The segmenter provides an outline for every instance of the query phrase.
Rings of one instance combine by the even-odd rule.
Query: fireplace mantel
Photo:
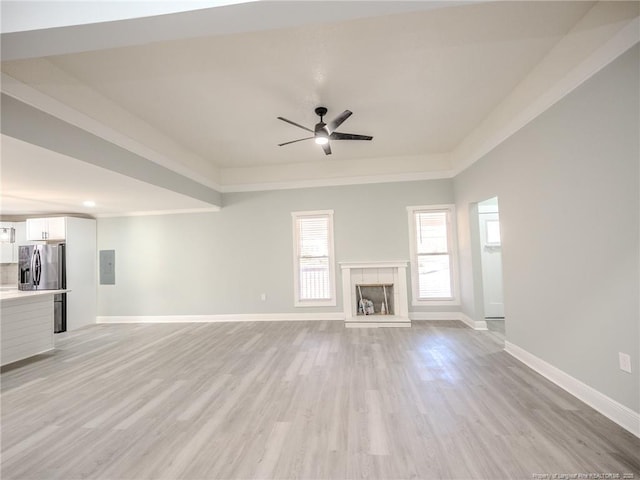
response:
[[[408,303],[406,273],[408,262],[404,261],[362,261],[360,262],[343,262],[339,263],[342,275],[343,297],[345,320],[345,327],[355,327],[410,326],[410,321],[408,315]],[[358,315],[357,309],[358,301],[356,294],[356,288],[357,284],[394,284],[394,300],[395,310],[393,315]]]

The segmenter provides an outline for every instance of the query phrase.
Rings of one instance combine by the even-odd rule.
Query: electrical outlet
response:
[[[261,301],[266,301],[267,297],[266,293],[262,293],[260,297],[261,299]]]
[[[630,373],[632,372],[631,367],[631,362],[630,355],[620,352],[619,353],[619,368],[624,371]]]

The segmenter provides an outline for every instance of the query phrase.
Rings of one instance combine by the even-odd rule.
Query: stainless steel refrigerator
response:
[[[20,290],[57,290],[66,288],[65,243],[54,245],[31,245],[19,246],[19,282],[18,286]],[[54,333],[66,332],[66,293],[54,295]]]

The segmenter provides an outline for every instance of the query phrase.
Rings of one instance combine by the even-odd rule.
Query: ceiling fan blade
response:
[[[282,146],[287,145],[293,143],[299,142],[305,140],[313,139],[315,137],[307,137],[305,138],[299,139],[283,143],[279,144],[278,145],[278,146]]]
[[[334,132],[330,134],[329,138],[333,140],[372,140],[372,136],[354,134],[337,132]]]
[[[325,155],[329,155],[333,152],[331,152],[331,148],[329,143],[325,143],[327,144],[323,144],[322,147],[325,153]]]
[[[336,117],[328,126],[330,132],[332,132],[337,128],[348,118],[352,115],[352,111],[346,110],[345,111]]]
[[[285,122],[298,127],[305,130],[310,132],[313,133],[314,131],[310,129],[292,121],[282,117],[277,117],[277,119],[279,119]]]

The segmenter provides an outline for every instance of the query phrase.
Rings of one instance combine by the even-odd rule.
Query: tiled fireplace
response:
[[[350,262],[340,263],[342,275],[343,297],[345,320],[345,326],[353,327],[406,326],[410,326],[410,321],[408,317],[408,303],[406,274],[407,262],[387,261],[389,262]]]

